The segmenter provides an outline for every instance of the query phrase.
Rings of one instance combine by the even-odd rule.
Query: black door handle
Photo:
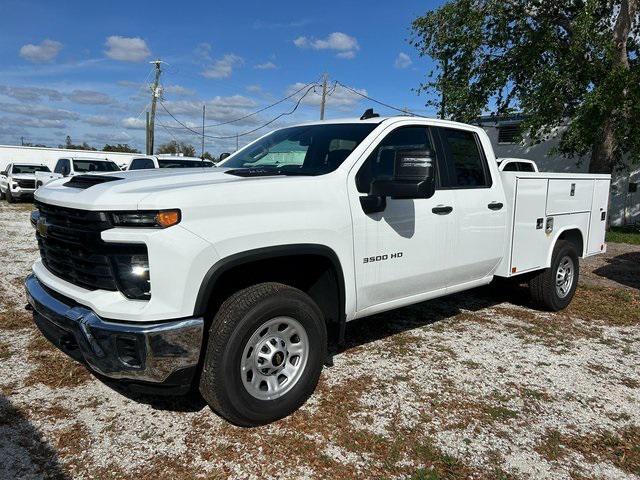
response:
[[[453,207],[449,206],[437,206],[431,209],[434,214],[442,215],[446,215],[452,212],[453,211]]]
[[[501,210],[503,207],[503,203],[497,202],[493,202],[488,204],[488,208],[491,210]]]

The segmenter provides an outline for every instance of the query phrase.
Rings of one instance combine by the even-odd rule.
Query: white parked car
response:
[[[4,171],[0,172],[0,199],[6,198],[9,203],[13,203],[16,200],[27,198],[32,198],[36,187],[36,172],[50,172],[49,168],[45,165],[16,163],[18,164],[8,164]]]
[[[113,161],[102,158],[60,158],[56,163],[53,173],[36,173],[36,186],[40,187],[55,179],[66,177],[72,177],[77,174],[118,172],[121,171],[120,167]]]
[[[133,158],[127,170],[136,170],[160,168],[208,168],[216,166],[213,162],[196,157],[173,156],[163,155],[154,156],[154,155]]]
[[[252,426],[270,422],[292,413],[312,394],[329,351],[342,342],[347,321],[484,285],[499,277],[528,281],[533,299],[544,309],[561,310],[570,303],[578,282],[580,258],[603,252],[610,175],[500,172],[489,138],[480,127],[440,120],[405,117],[380,118],[366,115],[360,120],[326,121],[285,128],[266,135],[227,158],[219,168],[191,171],[119,172],[52,182],[35,192],[37,209],[32,216],[42,256],[25,282],[36,324],[55,345],[103,376],[134,388],[167,393],[186,392],[195,386],[215,411],[237,425]]]

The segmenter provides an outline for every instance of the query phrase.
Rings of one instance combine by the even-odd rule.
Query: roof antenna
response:
[[[360,120],[366,120],[371,118],[375,118],[380,116],[379,114],[374,112],[373,108],[368,108],[360,118]]]

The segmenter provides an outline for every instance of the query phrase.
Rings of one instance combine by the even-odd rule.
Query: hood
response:
[[[36,177],[34,173],[23,173],[19,174],[11,174],[9,178],[14,180],[23,179],[34,180]]]
[[[35,200],[64,207],[91,210],[123,210],[140,208],[145,198],[161,193],[163,197],[170,197],[186,190],[209,188],[216,185],[260,180],[274,177],[245,178],[224,173],[230,169],[210,167],[212,168],[164,169],[156,169],[113,172],[96,174],[96,181],[72,186],[64,185],[70,182],[75,185],[79,176],[57,179],[36,190]]]

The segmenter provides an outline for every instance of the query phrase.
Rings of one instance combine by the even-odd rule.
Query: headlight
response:
[[[141,254],[130,254],[124,255],[118,254],[112,256],[113,263],[116,273],[119,289],[126,297],[131,299],[146,300],[150,299],[151,295],[150,288],[150,278],[148,256]]]
[[[180,210],[175,209],[173,210],[150,211],[116,212],[111,213],[112,221],[115,226],[128,227],[161,228],[166,228],[178,224],[181,219],[181,214]]]

